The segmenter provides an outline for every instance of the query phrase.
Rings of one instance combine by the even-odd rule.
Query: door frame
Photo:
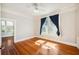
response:
[[[8,18],[1,18],[1,20],[0,21],[4,20],[13,22],[14,24],[14,41],[15,43],[16,35],[16,20]],[[1,35],[0,33],[0,38],[2,42],[2,40]],[[1,26],[1,22],[0,23],[0,28]],[[1,29],[0,31],[1,33]],[[2,43],[1,42],[1,44],[2,44]]]

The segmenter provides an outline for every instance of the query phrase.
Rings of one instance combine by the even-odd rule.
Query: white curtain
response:
[[[42,30],[41,34],[42,36],[46,36],[55,38],[59,37],[57,35],[57,28],[54,23],[53,23],[49,17],[47,17],[45,21],[43,27],[42,25]]]

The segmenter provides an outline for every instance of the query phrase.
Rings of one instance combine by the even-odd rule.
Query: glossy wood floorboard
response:
[[[9,47],[6,48],[1,50],[1,54],[4,55],[45,55],[43,54],[50,55],[79,55],[79,49],[75,47],[64,44],[52,41],[40,38],[34,37],[36,38],[32,38],[28,40],[26,40],[19,42],[15,43],[13,46]],[[42,48],[42,46],[44,46],[46,44],[48,43],[50,43],[48,44],[52,43],[52,49],[50,51],[47,49]],[[35,44],[36,40],[37,42],[38,40],[42,40],[46,42],[41,45]],[[49,44],[49,46],[50,46],[50,45]]]

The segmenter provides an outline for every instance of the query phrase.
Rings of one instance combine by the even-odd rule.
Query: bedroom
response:
[[[25,55],[28,54],[29,55],[29,54],[33,54],[34,56],[35,54],[39,55],[40,54],[39,51],[41,50],[41,54],[44,54],[45,55],[45,54],[47,55],[50,54],[51,55],[51,54],[55,54],[56,55],[56,54],[58,55],[60,54],[63,55],[63,54],[67,54],[68,55],[68,54],[76,54],[79,55],[78,51],[79,52],[78,48],[79,48],[79,23],[78,24],[79,20],[78,21],[79,17],[78,16],[79,16],[79,4],[76,3],[0,3],[0,46],[1,48],[0,49],[1,50],[1,53],[2,55],[8,55],[8,54],[16,54],[16,52],[15,53],[13,52],[10,53],[10,51],[14,51],[12,50],[13,48],[12,47],[13,47],[13,45],[19,45],[17,46],[18,48],[15,49],[15,50],[18,50],[19,52],[18,54],[25,54]],[[32,42],[36,44],[34,47],[36,47],[36,48],[34,48],[34,50],[33,53],[29,52],[28,50],[31,50],[31,48],[30,49],[28,45],[33,46],[32,44]],[[57,43],[57,45],[59,45],[58,48],[56,47],[56,49],[54,50],[52,49],[54,51],[56,50],[56,52],[51,53],[49,51],[51,51],[51,48],[49,46],[51,46],[52,45],[52,46],[56,46],[56,43]],[[68,51],[67,52],[63,52],[61,53],[61,51],[58,51],[58,50],[62,50],[63,47],[65,50],[62,51],[66,51],[67,49],[71,49]],[[51,43],[49,43],[51,40],[52,42],[57,42],[54,44],[53,45]],[[42,20],[43,18],[46,18],[42,25]],[[50,16],[53,17],[55,16],[56,18],[52,20],[52,18],[50,18]],[[45,47],[46,49],[42,49],[42,48],[40,49],[40,47],[43,47],[44,48],[43,46],[47,46]],[[22,50],[19,50],[19,47],[24,47],[24,48],[22,48]],[[25,44],[23,44],[24,42],[27,44],[28,47],[25,46]],[[57,21],[53,21],[57,19]],[[30,41],[30,39],[34,41]],[[46,41],[48,44],[46,45]],[[10,51],[6,49],[10,49]],[[61,47],[61,49],[58,49],[59,48]],[[45,52],[42,51],[42,50],[44,50]],[[29,42],[31,42],[29,45]],[[46,24],[45,26],[44,24]],[[38,48],[37,50],[36,48]],[[58,50],[56,50],[57,48]],[[7,51],[6,53],[5,51]],[[52,47],[55,48],[55,47]],[[43,28],[45,28],[43,29]],[[46,29],[44,30],[44,29]],[[57,32],[59,32],[57,33]],[[62,43],[60,44],[60,43]],[[64,45],[64,44],[66,44]],[[38,45],[36,46],[36,45]],[[40,46],[38,47],[38,46]],[[66,46],[64,47],[64,46]],[[9,47],[11,47],[9,48]],[[14,48],[16,48],[14,47]],[[27,51],[25,52],[25,51]],[[35,53],[34,52],[35,51]],[[42,27],[41,26],[42,26]],[[9,29],[9,30],[8,29]],[[40,32],[41,32],[41,33]],[[54,33],[54,34],[53,34]],[[26,42],[27,42],[27,43]],[[17,43],[17,44],[16,43]],[[23,44],[23,45],[22,44]],[[21,45],[22,45],[22,46]],[[67,45],[68,45],[68,46]],[[72,47],[73,46],[73,47]],[[23,50],[23,51],[22,51]],[[22,51],[22,52],[21,51]],[[57,51],[58,51],[58,52]],[[58,53],[59,52],[59,53]],[[67,53],[68,52],[68,53]],[[77,52],[77,53],[76,53]]]

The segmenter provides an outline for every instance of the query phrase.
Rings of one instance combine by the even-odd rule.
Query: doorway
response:
[[[7,49],[7,48],[12,47],[12,46],[14,43],[14,22],[13,21],[5,20],[1,20],[1,54],[4,54],[8,52],[9,51],[5,52]]]

